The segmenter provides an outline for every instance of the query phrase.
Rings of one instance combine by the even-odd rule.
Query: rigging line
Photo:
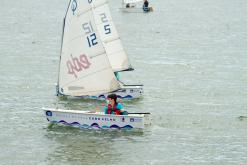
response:
[[[106,54],[105,50],[102,50],[102,51],[94,55],[92,55],[88,54],[89,58],[92,59],[99,56],[104,55]],[[73,53],[62,52],[63,54],[67,54],[71,55]]]
[[[102,52],[95,55],[90,56],[88,56],[92,59],[99,56],[104,55],[106,54],[105,50],[103,51]]]
[[[96,6],[94,5],[90,5],[93,7],[91,8],[95,8],[94,9],[102,6],[109,3],[108,2],[107,0],[105,0],[105,1],[101,3]]]
[[[120,40],[120,37],[118,36],[116,37],[112,37],[112,39],[111,40],[103,41],[103,43],[107,43],[106,44],[110,42],[112,42],[116,40]]]
[[[66,42],[64,42],[63,46],[67,45],[71,42],[79,38],[82,38],[88,35],[84,33],[82,34],[76,35],[75,37],[71,38]]]
[[[124,50],[125,49],[121,49],[117,51],[115,51],[112,53],[107,53],[107,56],[110,56],[118,53],[123,52],[126,54]]]

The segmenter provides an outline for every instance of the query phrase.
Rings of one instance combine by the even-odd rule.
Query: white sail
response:
[[[97,0],[97,4],[93,4],[93,0],[70,0],[69,6],[66,15],[64,25],[63,39],[61,51],[59,77],[58,86],[59,84],[59,92],[65,95],[77,96],[88,95],[95,95],[110,92],[119,89],[120,85],[116,79],[109,61],[98,31],[99,29],[96,27],[95,20],[94,10],[97,10],[97,6],[106,1]]]
[[[123,0],[123,3],[127,4],[127,3],[131,4],[129,3],[134,3],[143,2],[143,0]]]
[[[94,7],[94,15],[97,29],[98,29],[100,36],[101,39],[103,43],[108,57],[112,67],[114,71],[132,70],[130,69],[132,69],[126,53],[123,48],[123,46],[116,28],[114,24],[111,16],[109,7],[106,0],[101,0],[99,4],[99,0],[93,0],[92,4]]]

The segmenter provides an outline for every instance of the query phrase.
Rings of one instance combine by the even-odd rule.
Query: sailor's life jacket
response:
[[[116,103],[118,104],[113,106],[110,104],[107,105],[109,106],[106,106],[104,110],[105,110],[105,114],[110,114],[121,115],[124,113],[121,113],[126,111],[122,111],[123,107],[124,106],[120,103]],[[124,114],[126,114],[125,112]]]

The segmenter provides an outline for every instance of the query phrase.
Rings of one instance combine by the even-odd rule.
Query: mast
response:
[[[58,75],[57,84],[56,88],[56,92],[57,96],[60,94],[59,89],[59,83],[60,75],[59,77],[60,73],[59,75],[60,71],[61,59],[62,52],[63,40],[64,35],[65,21],[68,11],[70,4],[69,6],[68,4],[66,11],[66,13],[63,20],[63,24],[62,33],[61,42],[60,53],[59,60]],[[71,2],[71,0],[69,1],[69,5]]]

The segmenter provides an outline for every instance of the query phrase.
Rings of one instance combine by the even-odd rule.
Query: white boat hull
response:
[[[139,98],[143,96],[143,86],[141,85],[125,85],[120,89],[116,91],[112,92],[110,92],[116,94],[119,99],[134,99]],[[107,97],[110,93],[104,93],[106,94],[102,94],[95,97],[99,99],[103,99],[107,98]]]
[[[119,99],[125,99],[127,100],[141,98],[143,95],[143,85],[123,85],[119,90],[112,92],[110,92],[116,94]],[[103,100],[107,98],[107,96],[111,93],[106,93],[94,96],[70,96],[64,95],[60,93],[59,92],[58,96],[65,96],[69,98],[86,99],[94,99]]]
[[[142,129],[146,127],[151,125],[151,117],[150,113],[140,113],[125,115],[115,115],[105,114],[102,112],[92,112],[88,111],[72,110],[66,110],[50,108],[41,108],[44,110],[47,120],[51,123],[55,124],[64,125],[81,128],[92,129],[129,129],[131,128]]]
[[[123,7],[119,9],[123,12],[132,13],[141,13],[152,12],[153,10],[153,8],[151,7],[149,7],[149,11],[144,11],[142,7],[133,7],[127,8]]]
[[[143,13],[144,12],[142,8],[121,8],[119,9],[123,12],[134,13]]]

